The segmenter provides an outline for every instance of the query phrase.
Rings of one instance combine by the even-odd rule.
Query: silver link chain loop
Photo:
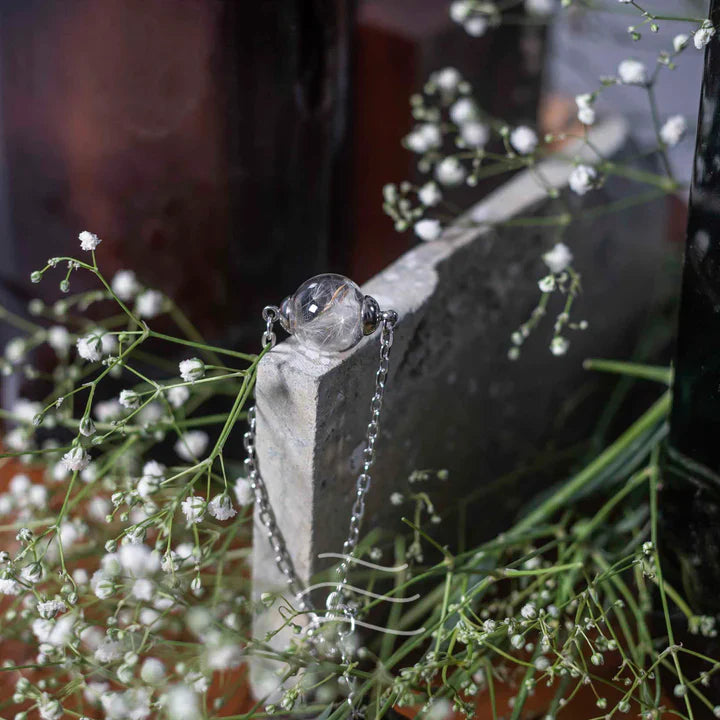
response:
[[[259,518],[265,529],[271,547],[273,551],[276,567],[285,578],[288,588],[301,610],[308,612],[312,610],[308,598],[302,594],[304,588],[296,572],[270,502],[266,486],[258,467],[256,451],[256,406],[252,405],[247,411],[248,430],[243,437],[243,443],[247,454],[245,465],[249,482],[254,493]],[[274,347],[276,340],[274,325],[279,319],[280,311],[276,306],[267,306],[263,311],[263,318],[266,323],[266,329],[262,336],[262,348]]]

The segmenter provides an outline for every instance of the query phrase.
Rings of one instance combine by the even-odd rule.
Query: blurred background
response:
[[[88,229],[103,237],[102,262],[106,274],[132,267],[144,283],[161,288],[184,308],[208,338],[252,349],[260,329],[258,314],[264,304],[276,303],[312,274],[333,269],[363,282],[417,241],[411,233],[397,234],[380,206],[382,185],[415,176],[414,157],[399,144],[412,125],[408,100],[434,70],[453,65],[472,83],[476,98],[492,116],[552,129],[565,127],[575,119],[574,94],[596,88],[599,75],[611,73],[628,53],[627,16],[563,11],[552,24],[527,17],[473,39],[448,18],[448,0],[264,0],[257,2],[199,0],[4,0],[0,5],[0,235],[2,246],[0,302],[19,312],[39,289],[51,301],[58,297],[53,283],[31,286],[28,275],[52,256],[76,252],[78,231]],[[691,128],[699,94],[702,53],[685,52],[673,86],[660,88],[659,102],[672,98],[668,112],[687,110]],[[610,94],[631,118],[640,141],[650,131],[643,96],[630,90]],[[669,46],[671,27],[662,36],[638,43],[635,55],[653,65],[657,47]],[[675,156],[681,176],[689,178],[693,142],[689,140]],[[466,204],[478,199],[493,186],[489,183],[465,192]],[[681,207],[674,233],[685,226]]]

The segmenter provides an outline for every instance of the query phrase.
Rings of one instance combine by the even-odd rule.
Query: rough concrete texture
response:
[[[572,344],[566,357],[553,357],[548,350],[554,316],[562,309],[557,296],[546,318],[528,342],[518,363],[507,360],[511,332],[527,318],[538,299],[537,280],[548,272],[539,257],[557,241],[557,228],[502,227],[466,230],[451,227],[440,241],[418,245],[366,284],[362,290],[399,314],[364,531],[377,527],[396,527],[401,512],[389,503],[390,493],[407,488],[407,475],[419,468],[448,468],[447,486],[427,488],[438,504],[476,490],[532,455],[560,412],[560,406],[582,374],[581,360],[589,356],[610,357],[622,329],[635,324],[653,293],[664,238],[665,204],[661,200],[642,209],[599,215],[571,227],[563,238],[575,255],[575,264],[586,280],[574,318],[589,321],[589,331],[568,333]],[[317,553],[340,550],[346,534],[378,360],[379,338],[377,333],[348,352],[329,358],[308,355],[293,338],[280,343],[260,364],[257,387],[259,465],[296,568],[304,582],[323,566]],[[556,204],[550,211],[544,190],[529,172],[518,174],[467,214],[500,223],[515,217],[559,212]],[[475,516],[483,534],[495,531],[530,493],[530,487],[507,487],[492,494],[492,512]],[[282,588],[263,529],[256,524],[254,555],[255,592]],[[608,158],[628,141],[624,122],[613,118],[593,130],[593,143]],[[647,189],[613,178],[605,188],[576,199],[578,208],[603,204]],[[558,159],[540,165],[544,179],[562,188],[572,166]],[[268,617],[258,620],[258,632],[267,628]]]

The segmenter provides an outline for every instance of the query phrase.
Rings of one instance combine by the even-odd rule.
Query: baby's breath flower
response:
[[[685,119],[682,115],[673,115],[665,122],[660,130],[660,137],[663,143],[671,147],[677,145],[684,136],[687,130],[687,123]]]
[[[213,498],[208,505],[208,511],[212,516],[221,521],[229,519],[237,514],[228,495],[226,493],[222,493]]]
[[[569,342],[565,337],[557,336],[552,339],[550,346],[550,350],[552,354],[556,356],[560,356],[566,354],[569,348]]]
[[[43,694],[38,704],[38,710],[41,720],[58,720],[63,717],[64,711],[62,705],[58,700],[50,698],[47,694]]]
[[[564,271],[572,263],[573,256],[568,247],[563,243],[557,243],[553,248],[542,256],[543,261],[548,267],[552,273],[558,274]]]
[[[424,123],[415,127],[411,133],[405,137],[405,144],[411,151],[419,154],[423,154],[433,149],[437,149],[442,143],[442,137],[439,127],[432,123]]]
[[[460,73],[456,68],[450,67],[446,67],[433,74],[432,79],[437,86],[443,91],[449,93],[455,91],[462,80],[462,77]]]
[[[95,250],[102,241],[97,235],[85,230],[80,233],[78,237],[80,241],[81,245],[81,249],[85,251],[90,251]]]
[[[193,383],[203,377],[205,373],[205,365],[203,361],[198,358],[194,357],[193,358],[182,360],[179,364],[179,373],[183,381]]]
[[[120,392],[118,400],[120,405],[128,409],[137,409],[140,404],[140,396],[133,390],[125,389]]]
[[[715,34],[716,31],[712,24],[709,20],[705,20],[701,26],[693,35],[693,41],[696,49],[701,50],[707,45]]]
[[[96,430],[95,424],[90,416],[86,416],[81,419],[79,426],[79,431],[84,437],[89,437],[95,434]]]
[[[205,515],[206,505],[204,498],[200,496],[190,496],[183,501],[181,505],[182,511],[189,523],[194,524],[201,522]]]
[[[556,285],[555,279],[554,275],[550,274],[541,279],[538,283],[539,289],[543,292],[551,292],[555,289]],[[518,345],[522,343],[522,336],[518,333],[514,333],[513,341]]]
[[[622,61],[618,67],[618,74],[621,83],[627,85],[645,85],[647,82],[647,69],[643,63],[634,59],[627,59]]]
[[[465,146],[476,148],[480,148],[485,146],[489,140],[490,134],[488,126],[480,122],[466,122],[461,128],[460,135]]]
[[[404,501],[404,497],[400,492],[395,492],[390,495],[390,501],[392,505],[397,506],[401,505]]]
[[[132,577],[149,577],[159,571],[160,567],[160,558],[159,554],[143,544],[128,543],[121,546],[118,551],[118,559],[124,573]]]
[[[533,153],[538,144],[538,137],[534,130],[526,126],[518,126],[511,132],[509,140],[511,145],[515,151],[522,155],[527,155]]]
[[[43,576],[43,566],[38,562],[32,562],[22,568],[20,575],[21,579],[27,583],[34,584],[40,581]]]
[[[435,169],[435,177],[442,185],[451,186],[459,185],[466,178],[466,172],[461,162],[455,156],[449,156],[439,162]]]
[[[466,97],[462,97],[451,105],[448,112],[451,119],[455,124],[460,126],[476,119],[478,115],[478,110],[476,104],[471,98]]]
[[[193,720],[201,715],[199,700],[193,689],[185,685],[175,685],[170,688],[165,697],[164,703],[168,716],[171,720]]]
[[[112,291],[116,294],[118,298],[124,301],[130,300],[140,291],[140,285],[137,280],[135,273],[130,270],[119,270],[112,279],[111,285]]]
[[[51,326],[47,331],[47,342],[57,354],[65,355],[68,351],[71,345],[71,339],[70,334],[64,326]]]
[[[162,661],[156,658],[151,657],[146,659],[145,659],[141,667],[140,676],[143,681],[149,685],[160,685],[165,677],[165,667]]]
[[[168,389],[167,394],[168,401],[173,408],[177,409],[183,406],[190,396],[190,390],[185,386],[178,386],[176,387],[172,387]]]
[[[54,617],[58,614],[66,611],[67,607],[63,601],[56,597],[55,599],[37,603],[37,611],[41,618],[50,619]]]
[[[690,39],[689,34],[681,33],[676,35],[673,39],[673,47],[675,52],[677,53],[683,50],[688,44]]]
[[[156,290],[147,289],[136,298],[136,310],[140,317],[147,318],[152,318],[156,316],[162,311],[164,304],[164,298],[163,294]]]
[[[571,190],[579,195],[584,195],[590,190],[597,186],[598,174],[596,169],[591,166],[580,164],[571,171],[568,179],[568,183]]]
[[[415,223],[414,228],[415,233],[421,240],[428,241],[432,241],[437,239],[441,236],[442,228],[440,222],[436,219],[425,218]]]
[[[521,609],[520,613],[523,618],[527,620],[531,620],[537,618],[537,609],[534,603],[526,603]]]
[[[203,454],[209,441],[208,433],[198,430],[185,432],[176,442],[174,448],[176,453],[184,460],[189,462],[198,458]]]
[[[418,197],[423,206],[430,207],[437,205],[443,197],[438,186],[435,182],[431,181],[424,184],[418,191]]]
[[[250,481],[244,477],[238,477],[235,482],[234,487],[234,493],[238,504],[242,507],[250,505],[254,500],[254,493]]]
[[[578,109],[578,118],[580,122],[586,125],[592,125],[595,121],[595,111],[593,107],[594,99],[594,95],[591,93],[576,95],[576,102]]]
[[[88,467],[91,459],[90,455],[79,445],[72,448],[62,456],[62,464],[68,472],[78,472],[83,470]]]
[[[0,577],[0,595],[16,595],[20,593],[21,587],[14,579],[5,577],[5,578]]]

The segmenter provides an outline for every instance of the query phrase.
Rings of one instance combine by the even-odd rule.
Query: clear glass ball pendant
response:
[[[316,276],[303,283],[293,295],[283,301],[281,308],[281,321],[286,330],[297,338],[303,345],[320,353],[331,353],[345,351],[356,345],[364,335],[372,333],[377,327],[380,319],[379,307],[374,299],[364,296],[357,285],[350,279],[341,275],[328,273]]]

